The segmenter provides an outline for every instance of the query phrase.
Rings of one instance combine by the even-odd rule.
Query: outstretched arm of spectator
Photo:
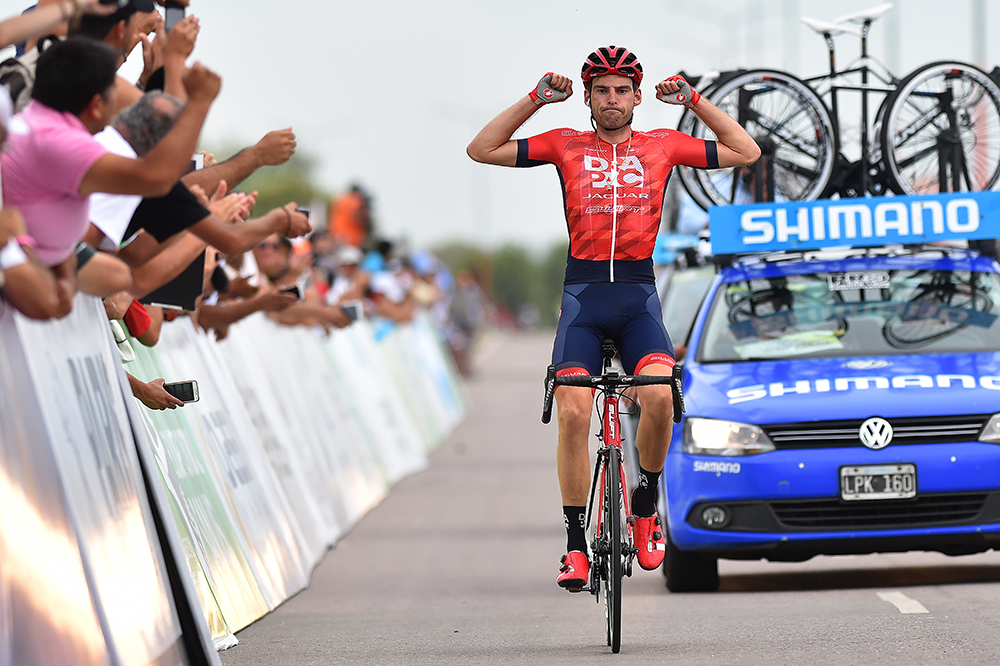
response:
[[[237,254],[255,247],[273,233],[281,233],[292,239],[311,232],[311,226],[307,217],[296,210],[294,201],[284,207],[273,210],[261,217],[234,224],[227,224],[213,214],[192,226],[189,230],[227,255]]]
[[[239,301],[231,301],[224,305],[201,305],[198,322],[205,329],[217,329],[226,327],[258,311],[273,312],[281,312],[296,303],[296,299],[294,295],[283,292],[272,286],[265,286],[260,288],[255,296]]]
[[[143,158],[131,159],[113,154],[105,154],[92,166],[83,179],[79,189],[80,196],[88,196],[95,192],[102,192],[122,194],[138,194],[144,196],[165,196],[189,166],[192,153],[196,151],[199,134],[211,105],[221,88],[221,78],[200,64],[196,64],[185,74],[184,81],[189,100],[170,132]]]
[[[130,374],[126,373],[134,396],[138,399],[148,408],[154,410],[175,409],[179,406],[183,407],[184,403],[166,391],[163,387],[165,380],[161,378],[155,379],[148,383],[138,379]]]
[[[253,173],[264,166],[279,166],[287,162],[295,152],[296,146],[295,133],[290,129],[271,131],[256,144],[241,151],[229,159],[210,167],[189,173],[182,179],[186,185],[198,184],[207,192],[214,192],[218,186],[219,182],[223,180],[229,184],[230,189],[234,188]]]
[[[114,5],[101,5],[98,0],[62,0],[51,4],[41,3],[34,10],[0,22],[0,49],[43,36],[60,24],[67,21],[76,14],[78,10],[96,14],[108,15],[117,10]]]

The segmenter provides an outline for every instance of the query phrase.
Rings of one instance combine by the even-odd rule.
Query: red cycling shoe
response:
[[[637,550],[637,561],[644,570],[653,570],[661,566],[665,553],[665,542],[663,529],[658,514],[648,517],[635,517],[635,522],[633,530],[634,543]]]
[[[580,592],[587,583],[589,579],[589,569],[590,565],[586,554],[580,551],[570,551],[561,558],[560,574],[557,578],[557,584],[571,592]]]

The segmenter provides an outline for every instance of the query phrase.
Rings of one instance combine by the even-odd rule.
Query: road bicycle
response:
[[[546,424],[550,422],[555,388],[559,386],[581,386],[596,390],[598,398],[595,404],[601,417],[601,427],[596,436],[601,444],[598,449],[586,517],[586,526],[591,564],[589,584],[582,590],[590,592],[599,604],[604,597],[607,638],[607,643],[615,654],[620,651],[621,635],[621,598],[623,577],[631,577],[633,560],[638,552],[633,543],[633,526],[635,521],[629,505],[630,499],[627,489],[619,406],[622,401],[636,403],[626,392],[631,386],[668,385],[673,387],[674,421],[679,422],[684,409],[679,366],[675,366],[672,376],[626,375],[613,365],[617,352],[611,339],[602,343],[604,358],[601,376],[571,376],[557,377],[555,366],[548,366],[542,420]]]
[[[926,194],[994,189],[1000,179],[1000,67],[988,73],[968,63],[944,61],[925,64],[900,80],[868,52],[868,35],[872,24],[893,6],[889,3],[841,17],[830,23],[804,17],[802,21],[825,38],[829,55],[829,73],[804,79],[777,69],[750,69],[719,73],[696,79],[703,96],[737,120],[761,146],[761,158],[751,167],[705,170],[680,167],[679,175],[690,196],[702,207],[760,201],[794,201],[887,194]],[[852,160],[845,156],[846,133],[840,99],[846,91],[860,94],[859,142],[860,156]],[[844,69],[836,68],[833,38],[843,33],[860,36],[861,55]],[[679,121],[678,130],[711,141],[717,137],[687,108]],[[869,123],[872,97],[882,99],[874,119]]]

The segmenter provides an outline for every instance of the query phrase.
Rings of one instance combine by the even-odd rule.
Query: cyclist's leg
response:
[[[634,374],[669,376],[674,364],[674,348],[662,322],[659,299],[654,285],[634,284],[635,314],[623,330],[619,344],[619,350],[625,371]],[[653,473],[661,472],[671,439],[673,427],[673,409],[672,390],[669,385],[656,385],[636,388],[642,412],[636,437],[641,469]]]
[[[593,396],[589,388],[559,386],[555,392],[559,428],[557,454],[557,467],[567,532],[567,550],[587,553],[586,539],[583,533],[582,518],[585,514],[590,486],[589,434]],[[559,323],[553,347],[553,362],[559,375],[587,375],[600,372],[601,349],[600,344],[602,339],[585,318],[587,309],[581,306],[580,297],[587,285],[567,285],[564,291]],[[570,572],[564,571],[558,582],[569,589],[586,583],[586,575],[581,580]],[[562,579],[566,576],[572,576],[568,582]]]
[[[638,400],[642,408],[636,439],[640,465],[636,487],[632,493],[632,512],[636,519],[633,531],[634,544],[637,550],[637,561],[643,569],[650,570],[659,567],[665,553],[664,531],[656,509],[659,480],[671,439],[673,403],[672,388],[668,385],[637,387]],[[634,374],[670,376],[674,363],[674,350],[662,322],[659,300],[654,285],[634,285],[630,297],[632,316],[622,332],[619,348],[625,370]]]

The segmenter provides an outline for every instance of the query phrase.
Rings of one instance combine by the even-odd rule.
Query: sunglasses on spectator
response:
[[[258,245],[258,249],[267,249],[278,250],[283,248],[285,246],[279,242],[265,242]]]

